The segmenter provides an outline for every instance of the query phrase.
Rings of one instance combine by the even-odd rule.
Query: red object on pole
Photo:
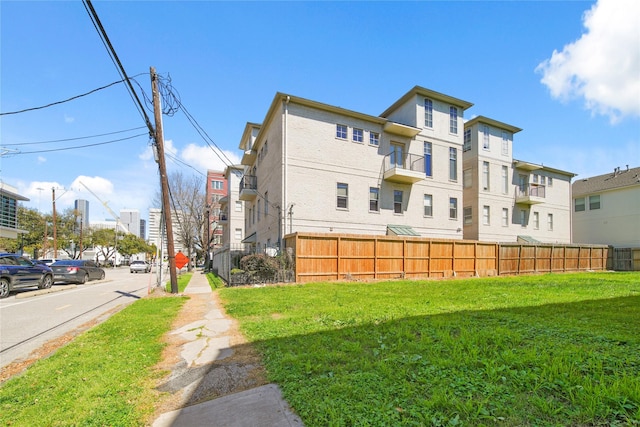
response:
[[[177,269],[181,269],[187,264],[189,260],[187,256],[185,256],[182,252],[178,252],[175,256],[175,264]]]

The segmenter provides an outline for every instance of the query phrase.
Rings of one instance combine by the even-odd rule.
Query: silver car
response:
[[[148,262],[144,261],[132,261],[130,264],[130,273],[140,273],[138,272],[149,273],[151,270],[151,266]]]

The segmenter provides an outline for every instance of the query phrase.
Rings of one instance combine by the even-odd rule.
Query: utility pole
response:
[[[56,202],[55,193],[55,187],[52,187],[52,196],[53,228],[53,245],[54,253],[53,258],[57,260],[57,228],[56,224],[57,220],[55,202]]]
[[[164,143],[162,125],[162,115],[156,71],[154,67],[150,67],[155,125],[155,134],[154,136],[157,153],[157,160],[159,167],[161,186],[162,200],[167,238],[167,247],[171,288],[171,293],[177,294],[178,290],[174,242],[173,238],[172,219],[169,198],[169,190],[164,151]]]

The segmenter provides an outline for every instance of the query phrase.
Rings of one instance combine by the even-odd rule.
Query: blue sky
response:
[[[514,157],[573,172],[581,178],[606,173],[619,166],[640,166],[640,2],[632,0],[601,0],[597,1],[467,2],[329,2],[97,1],[93,4],[128,75],[135,76],[137,94],[150,96],[149,66],[169,77],[185,108],[231,161],[240,162],[238,144],[246,122],[261,122],[276,92],[282,92],[373,115],[381,113],[415,84],[474,103],[465,113],[465,120],[480,114],[524,129],[514,137]],[[143,119],[123,84],[118,84],[70,102],[23,113],[0,115],[0,179],[31,199],[26,205],[50,213],[52,187],[56,187],[57,209],[71,208],[76,197],[90,200],[91,220],[103,220],[110,215],[77,181],[82,181],[114,209],[139,209],[144,219],[156,193],[159,180]],[[8,113],[68,99],[121,80],[81,1],[4,1],[0,2],[0,112]],[[225,166],[181,112],[162,119],[169,153],[180,161],[168,160],[169,170],[203,177],[207,169],[222,170]],[[89,147],[66,149],[90,144],[101,144]]]

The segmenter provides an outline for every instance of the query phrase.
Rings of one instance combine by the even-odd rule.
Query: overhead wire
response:
[[[97,146],[110,144],[123,141],[132,139],[138,137],[147,135],[146,133],[143,133],[115,140],[114,140],[97,143],[78,146],[58,148],[53,149],[30,151],[20,151],[13,153],[8,154],[9,156],[27,154],[33,154],[50,152],[54,152],[72,150],[77,149]]]
[[[33,145],[54,143],[61,142],[75,141],[78,140],[95,138],[105,136],[128,132],[145,128],[145,125],[140,127],[132,128],[123,130],[106,133],[87,136],[54,140],[42,141],[31,142],[19,143],[7,143],[3,142],[3,146],[20,146]]]

